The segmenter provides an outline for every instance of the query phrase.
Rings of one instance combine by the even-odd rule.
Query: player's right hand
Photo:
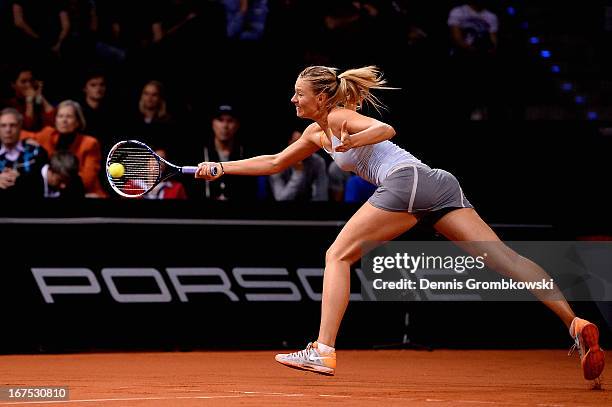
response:
[[[210,181],[216,180],[221,176],[223,172],[220,164],[213,162],[203,162],[198,165],[198,169],[195,174],[195,178],[201,178]],[[212,175],[212,169],[216,167],[216,175]]]

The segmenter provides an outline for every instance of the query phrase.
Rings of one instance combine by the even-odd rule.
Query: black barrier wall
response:
[[[332,209],[332,204],[318,205],[316,209],[328,214],[320,219],[296,219],[296,213],[306,213],[306,207],[279,205],[270,213],[252,208],[243,210],[244,219],[235,219],[236,207],[182,203],[180,214],[214,214],[214,217],[176,217],[177,203],[138,201],[107,203],[89,201],[76,207],[50,205],[36,218],[3,218],[4,253],[8,255],[1,274],[2,305],[7,320],[0,348],[4,352],[43,352],[103,349],[148,349],[261,348],[298,347],[315,338],[318,325],[324,253],[354,208]],[[413,342],[435,347],[564,347],[570,343],[564,328],[546,308],[538,303],[374,303],[361,301],[357,269],[353,274],[354,294],[337,343],[342,347],[366,347],[390,345],[402,341],[406,334]],[[561,233],[552,227],[497,225],[498,232],[507,239],[545,240]],[[418,227],[401,239],[440,239],[428,227]],[[578,303],[578,307],[591,315],[600,315],[594,304]],[[527,338],[523,333],[527,327],[537,334]],[[487,329],[474,329],[474,321],[484,324]],[[83,216],[92,211],[106,216]],[[140,216],[107,216],[132,213]],[[81,215],[65,217],[66,212]]]

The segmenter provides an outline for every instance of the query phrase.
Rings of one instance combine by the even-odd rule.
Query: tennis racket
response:
[[[110,185],[115,192],[122,196],[132,198],[142,196],[150,191],[161,182],[178,174],[195,174],[198,168],[197,166],[178,166],[169,162],[158,155],[148,145],[136,140],[120,141],[110,149],[106,162],[106,174]],[[114,164],[121,164],[122,168],[121,175],[115,173],[114,177],[108,169]],[[217,168],[213,167],[211,171],[212,175],[217,175]]]

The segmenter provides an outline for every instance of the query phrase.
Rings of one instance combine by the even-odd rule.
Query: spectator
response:
[[[490,11],[485,8],[487,0],[473,0],[464,5],[453,8],[450,12],[448,19],[448,25],[450,29],[452,43],[454,47],[453,52],[474,53],[484,54],[495,52],[497,45],[498,17]]]
[[[266,20],[268,13],[268,0],[222,0],[222,3],[225,7],[226,12],[227,34],[228,38],[242,40],[260,40],[264,33]]]
[[[153,189],[143,196],[146,199],[188,199],[183,184],[175,179],[171,178],[160,183],[156,186]],[[165,148],[161,147],[156,147],[155,152],[164,159],[167,159],[167,152]]]
[[[170,145],[168,138],[173,135],[173,120],[168,111],[164,87],[162,83],[157,81],[149,81],[142,89],[138,104],[138,111],[134,122],[132,126],[132,134],[137,135],[138,139],[150,145]]]
[[[337,202],[343,202],[345,194],[345,187],[346,183],[350,177],[352,173],[342,170],[333,160],[328,167],[329,191],[329,195],[331,200]]]
[[[498,17],[493,13],[485,8],[487,0],[473,0],[464,5],[453,8],[449,14],[448,23],[452,45],[451,54],[453,56],[456,93],[460,98],[457,102],[459,112],[465,107],[469,111],[461,114],[468,115],[473,120],[481,120],[489,118],[489,110],[496,92],[494,89],[495,79],[498,71],[493,57],[496,53],[497,47]]]
[[[370,197],[376,188],[375,186],[366,181],[362,178],[350,172],[344,171],[338,167],[338,165],[333,160],[328,167],[330,197],[332,200],[337,202],[358,203],[363,203]]]
[[[90,60],[94,54],[98,27],[98,18],[95,0],[64,0],[66,5],[66,10],[69,16],[70,28],[69,36],[65,42],[64,52],[70,60],[69,64],[79,66],[85,61]]]
[[[374,192],[376,190],[376,186],[368,182],[362,178],[356,175],[351,175],[347,181],[345,185],[344,197],[344,201],[348,203],[363,203],[367,201]]]
[[[40,188],[40,172],[43,165],[47,163],[48,159],[46,151],[39,145],[28,140],[20,140],[20,136],[23,117],[15,108],[5,108],[0,113],[0,198],[25,198],[38,195]]]
[[[332,2],[325,2],[322,22],[323,36],[321,43],[325,45],[325,53],[332,59],[332,63],[349,63],[353,60],[357,61],[372,58],[379,59],[380,49],[388,37],[383,34],[389,29],[388,24],[384,24],[382,17],[387,13],[387,9],[374,0],[337,0]],[[361,37],[360,45],[356,46],[352,38]],[[396,30],[390,35],[398,35]],[[354,55],[360,55],[356,60]]]
[[[100,182],[101,156],[100,145],[96,138],[81,133],[86,126],[86,124],[81,107],[77,102],[70,100],[59,103],[54,127],[46,127],[41,131],[35,134],[34,138],[52,155],[57,151],[70,151],[76,156],[80,164],[79,173],[84,184],[85,191],[88,197],[103,197],[107,195]]]
[[[101,29],[103,37],[109,44],[119,48],[125,50],[129,53],[133,51],[137,52],[150,47],[153,43],[161,40],[163,36],[161,19],[161,2],[158,0],[132,0],[129,5],[119,0],[109,0],[99,5],[103,7],[103,17],[108,26]]]
[[[167,103],[165,97],[163,83],[156,81],[149,81],[143,88],[139,102],[139,110],[143,121],[148,124],[155,122],[162,122],[170,120],[167,110]]]
[[[181,42],[190,42],[187,36],[199,33],[206,35],[198,43],[209,41],[214,41],[226,38],[225,25],[225,13],[224,6],[215,2],[204,2],[196,0],[170,0],[166,8],[163,13],[162,30],[163,39],[167,41],[169,40],[176,46],[182,46]],[[172,41],[175,39],[181,41]]]
[[[55,117],[55,109],[48,101],[43,94],[43,82],[36,78],[32,69],[25,67],[15,69],[11,84],[14,93],[14,97],[6,101],[5,104],[18,110],[23,116],[23,129],[30,131],[37,131],[45,126],[52,125]]]
[[[86,75],[82,90],[83,96],[81,105],[83,110],[84,118],[87,125],[85,129],[86,133],[97,138],[100,143],[102,151],[108,151],[115,139],[116,135],[111,134],[111,125],[117,121],[117,117],[107,100],[107,82],[105,74],[101,71],[93,70]]]
[[[270,184],[273,196],[275,200],[280,201],[296,200],[303,201],[328,201],[328,181],[325,161],[321,156],[314,154],[299,162],[280,173],[274,174],[269,177]],[[289,146],[299,139],[302,135],[302,131],[294,130],[288,142]]]
[[[41,173],[43,183],[42,196],[45,198],[65,198],[74,199],[83,198],[85,194],[83,183],[79,174],[79,160],[75,155],[68,151],[58,151],[51,156],[49,164],[47,164],[42,168]]]
[[[244,146],[240,142],[237,135],[241,125],[237,112],[233,106],[225,104],[217,107],[212,120],[212,128],[213,136],[210,142],[204,148],[204,161],[219,161],[221,162],[237,160],[246,158]],[[251,177],[227,176],[221,182],[205,183],[204,197],[216,200],[238,200],[242,199],[253,200],[256,198],[257,186],[256,179]]]
[[[70,24],[68,12],[61,2],[57,0],[47,0],[43,1],[31,0],[13,0],[13,21],[14,25],[22,35],[20,39],[25,52],[34,53],[30,56],[44,55],[48,49],[56,54],[59,54],[63,43],[70,31]]]

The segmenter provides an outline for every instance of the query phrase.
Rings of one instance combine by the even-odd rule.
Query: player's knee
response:
[[[347,248],[341,248],[333,245],[327,250],[325,259],[327,264],[334,262],[345,262],[350,265],[354,263],[359,257],[353,254],[351,250]]]

